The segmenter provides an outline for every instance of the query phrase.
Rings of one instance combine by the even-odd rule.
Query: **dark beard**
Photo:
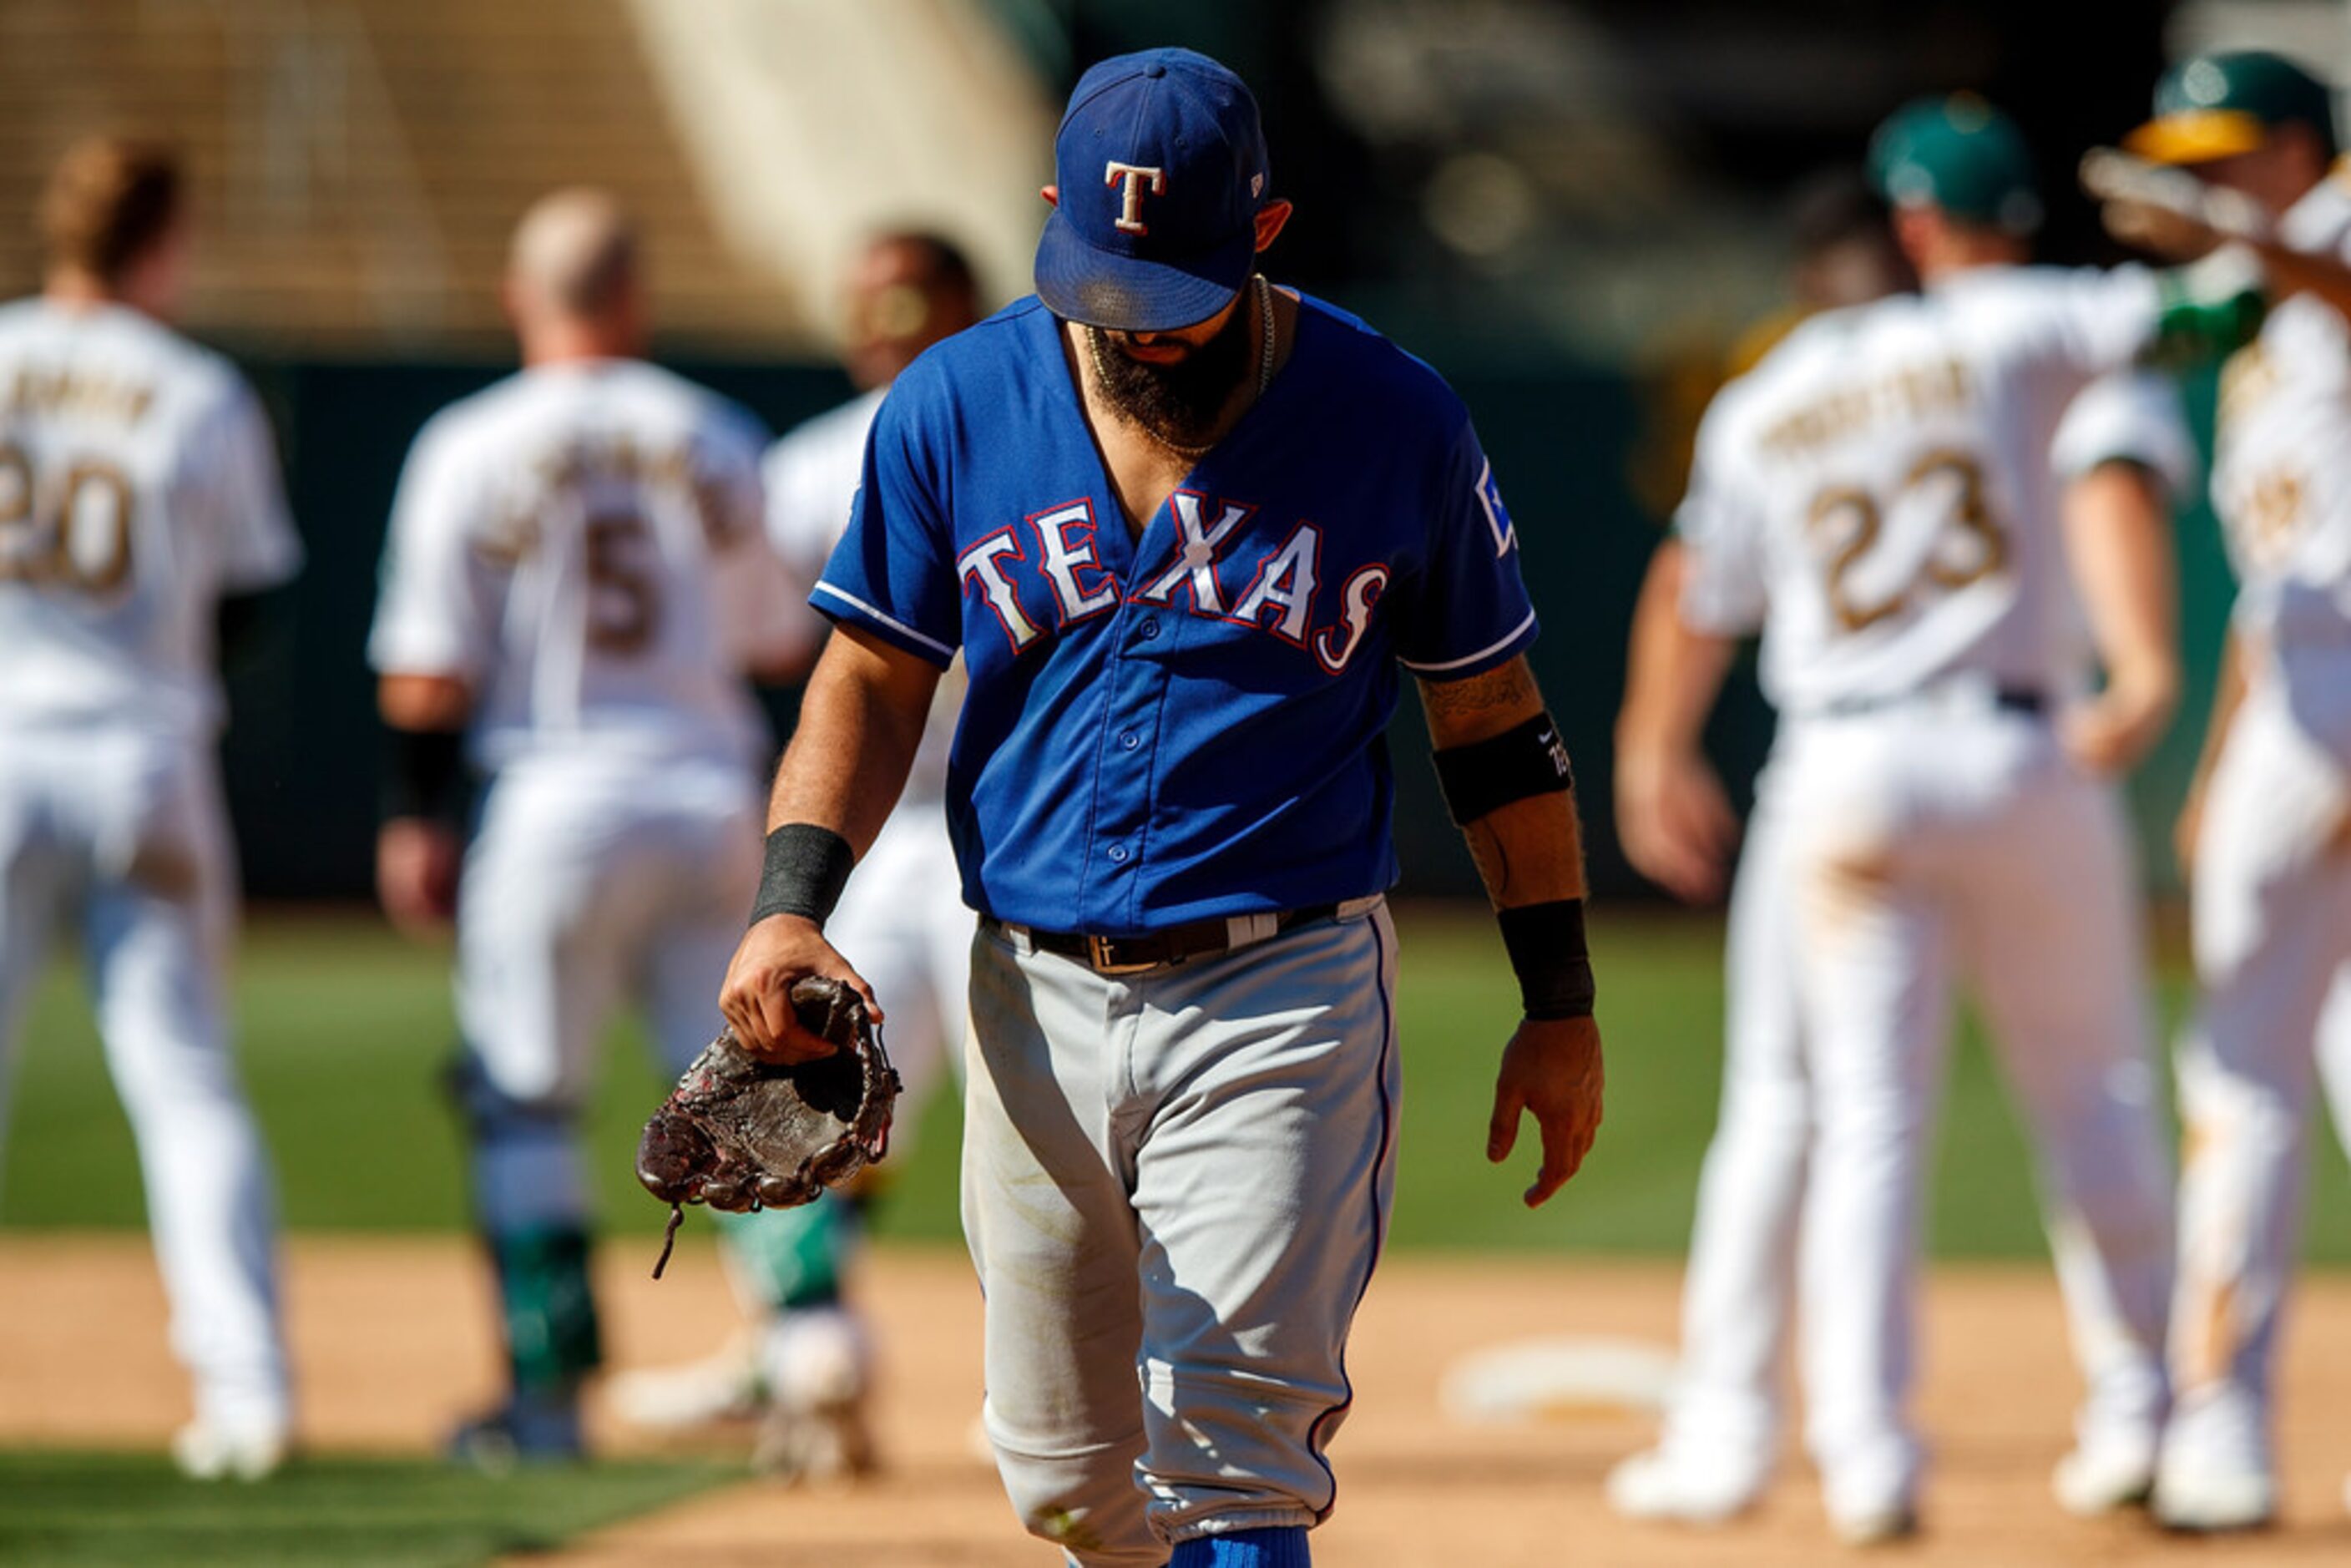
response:
[[[1250,311],[1238,308],[1218,332],[1179,361],[1165,364],[1145,363],[1129,357],[1111,341],[1111,335],[1089,327],[1094,371],[1102,397],[1121,416],[1164,441],[1186,447],[1207,444],[1247,370]]]

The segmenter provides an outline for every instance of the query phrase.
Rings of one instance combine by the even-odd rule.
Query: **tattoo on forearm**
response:
[[[1501,836],[1489,821],[1481,820],[1468,825],[1463,831],[1475,864],[1490,899],[1499,906],[1510,886],[1510,864],[1507,847]]]
[[[1497,907],[1518,901],[1579,895],[1578,843],[1572,795],[1545,795],[1511,803],[1465,824],[1464,836],[1486,890]],[[1541,709],[1541,693],[1522,656],[1481,674],[1457,681],[1421,683],[1420,691],[1437,745],[1458,744],[1497,732]]]
[[[1496,711],[1518,708],[1537,698],[1537,690],[1522,657],[1489,672],[1459,681],[1422,683],[1424,703],[1430,714],[1439,719],[1468,719]]]

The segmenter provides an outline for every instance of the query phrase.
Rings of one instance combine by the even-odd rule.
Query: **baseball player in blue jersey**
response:
[[[1507,1157],[1522,1111],[1537,1116],[1545,1153],[1528,1202],[1544,1201],[1580,1165],[1600,1117],[1601,1067],[1567,761],[1521,656],[1537,628],[1518,567],[1518,537],[1460,402],[1435,374],[1343,313],[1266,282],[1254,268],[1291,211],[1272,195],[1254,99],[1229,70],[1185,50],[1106,60],[1080,80],[1062,124],[1035,296],[933,349],[903,374],[877,415],[854,518],[811,599],[837,622],[777,781],[761,892],[721,1004],[752,1050],[789,1061],[827,1051],[789,1017],[788,988],[812,972],[864,984],[821,933],[825,916],[906,777],[939,673],[960,650],[970,682],[951,760],[947,809],[975,936],[964,1166],[965,1228],[987,1297],[987,1428],[1022,1521],[1085,1567],[1304,1564],[1307,1531],[1334,1502],[1324,1448],[1351,1400],[1343,1351],[1384,1231],[1395,1157],[1395,936],[1382,897],[1395,873],[1384,736],[1404,667],[1418,678],[1451,808],[1465,826],[1523,987],[1528,1015],[1502,1055],[1489,1157]]]

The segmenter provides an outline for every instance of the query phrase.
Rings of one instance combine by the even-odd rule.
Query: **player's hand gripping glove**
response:
[[[659,1279],[687,1202],[736,1212],[804,1205],[884,1155],[899,1082],[861,997],[841,980],[811,976],[794,983],[789,998],[800,1025],[838,1047],[831,1055],[791,1066],[755,1059],[741,1048],[728,1027],[700,1054],[643,1129],[637,1155],[637,1177],[653,1196],[674,1207],[668,1235],[653,1276]]]

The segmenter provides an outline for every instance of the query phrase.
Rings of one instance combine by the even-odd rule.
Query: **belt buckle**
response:
[[[1088,935],[1085,938],[1089,964],[1098,974],[1112,975],[1135,973],[1157,967],[1156,962],[1122,963],[1115,959],[1116,939],[1099,935]]]

